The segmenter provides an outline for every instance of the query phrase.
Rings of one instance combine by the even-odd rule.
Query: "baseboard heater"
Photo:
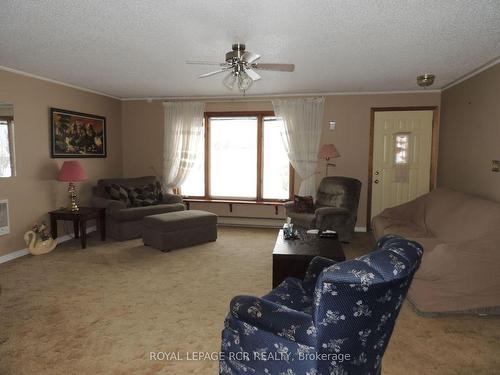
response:
[[[218,224],[221,226],[253,227],[272,228],[279,228],[283,226],[285,219],[253,218],[235,217],[223,216],[219,216],[218,220]]]

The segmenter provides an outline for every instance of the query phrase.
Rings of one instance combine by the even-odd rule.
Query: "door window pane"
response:
[[[256,198],[257,194],[257,125],[258,127],[257,117],[228,117],[218,118],[214,117],[209,119],[210,135],[210,193],[212,197],[227,198]]]
[[[396,165],[409,164],[409,147],[410,133],[399,133],[395,135],[395,159],[394,161]]]
[[[289,186],[290,170],[288,157],[283,143],[281,134],[284,130],[284,125],[282,119],[275,117],[264,117],[263,126],[263,188],[262,193],[264,199],[276,199],[283,200],[289,198]]]

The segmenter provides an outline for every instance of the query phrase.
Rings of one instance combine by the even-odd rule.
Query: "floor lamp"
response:
[[[329,166],[333,166],[334,168],[335,164],[333,163],[329,163],[329,159],[336,158],[340,157],[340,154],[336,148],[334,144],[326,144],[322,146],[321,147],[318,157],[321,159],[326,159],[325,176],[328,176],[328,168]]]

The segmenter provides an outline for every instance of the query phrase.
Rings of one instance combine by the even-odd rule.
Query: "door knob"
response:
[[[376,184],[380,183],[379,182],[379,180],[377,179],[373,182]]]

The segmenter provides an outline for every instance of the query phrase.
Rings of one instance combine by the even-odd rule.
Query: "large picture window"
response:
[[[194,166],[187,179],[181,188],[181,193],[185,196],[203,198],[214,200],[236,200],[273,201],[288,200],[290,196],[291,169],[281,136],[283,129],[283,121],[270,113],[206,113],[205,120],[204,149],[199,152]]]

